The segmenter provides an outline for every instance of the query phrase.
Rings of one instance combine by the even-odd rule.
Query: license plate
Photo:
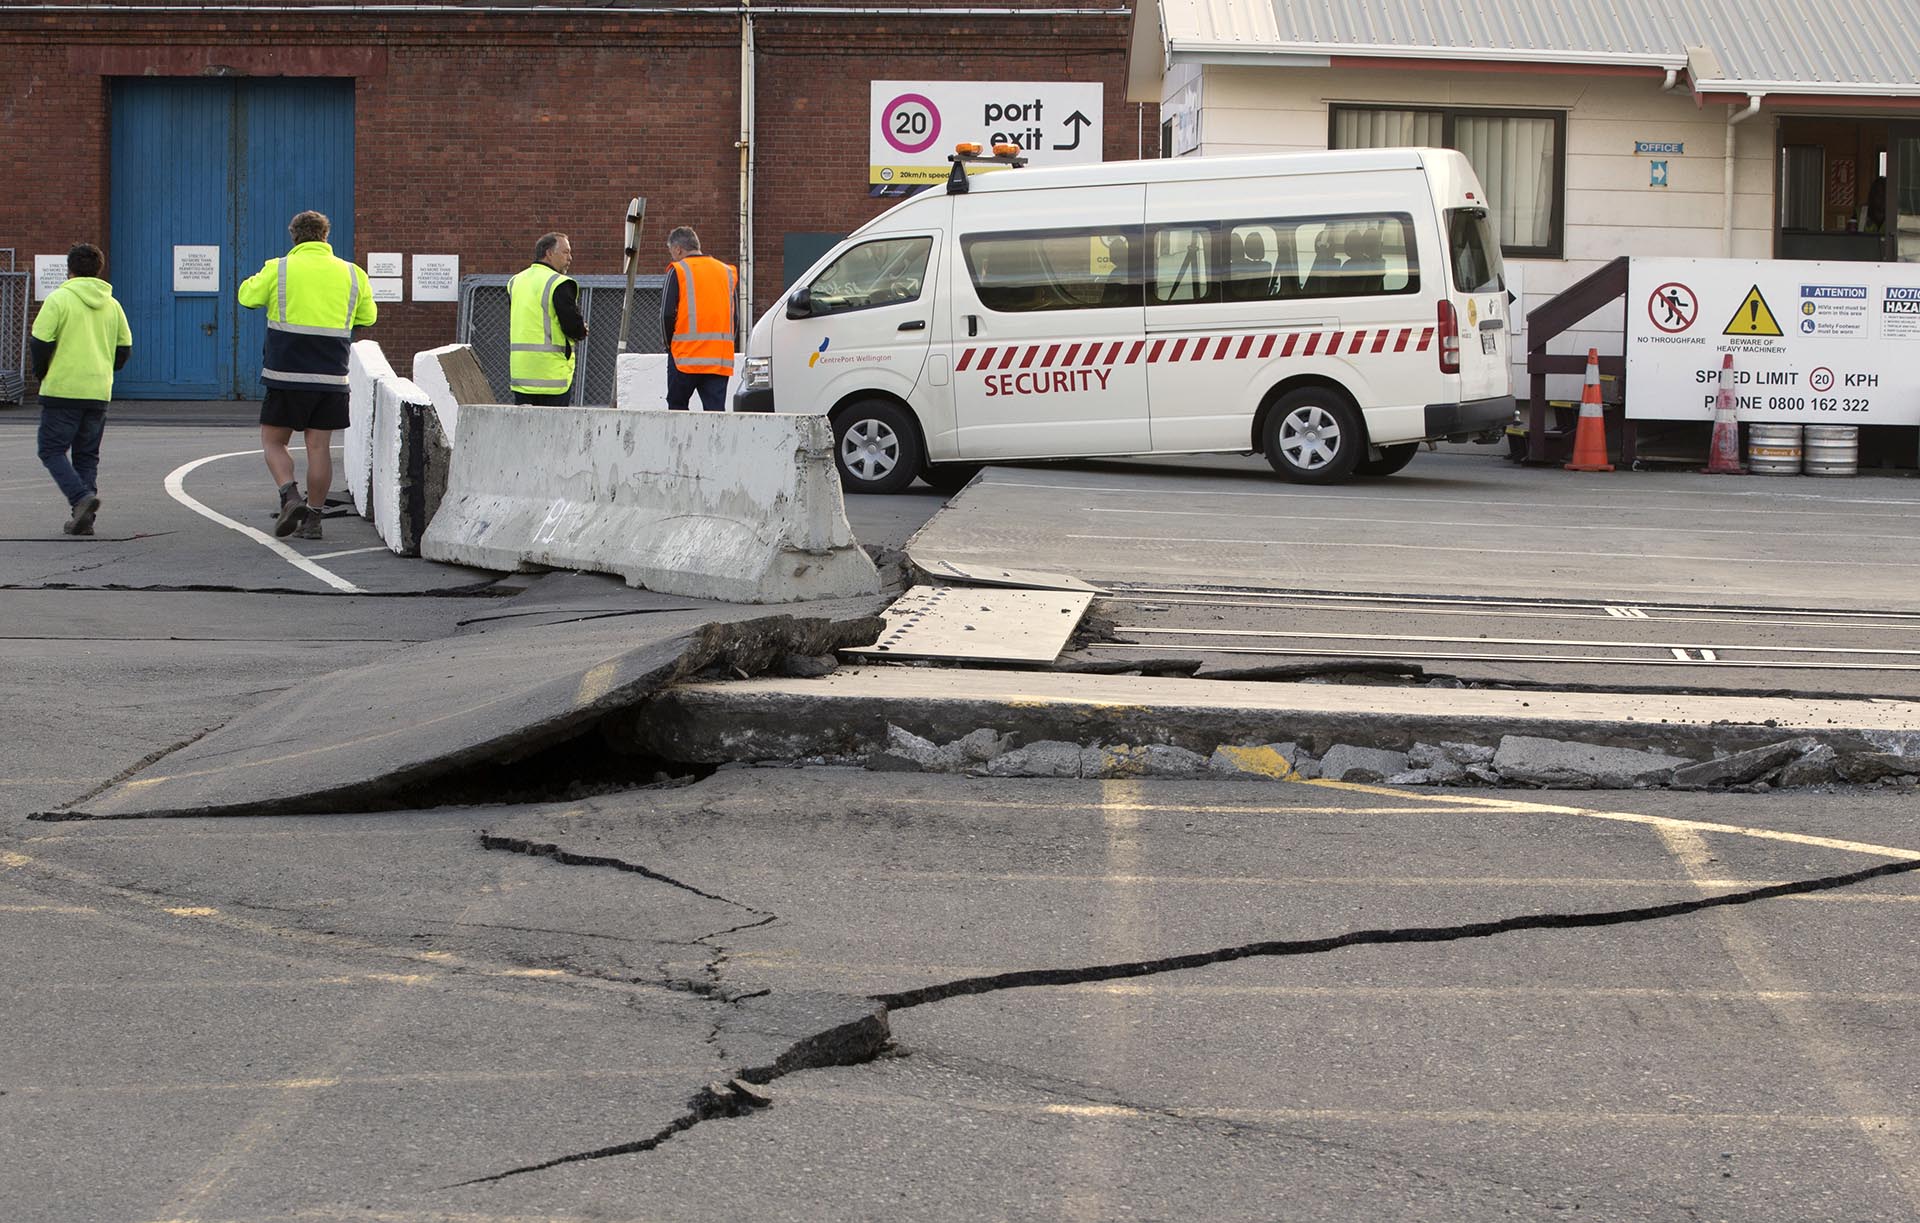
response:
[[[1485,355],[1495,355],[1497,351],[1497,333],[1492,331],[1482,331],[1480,335],[1482,348]]]

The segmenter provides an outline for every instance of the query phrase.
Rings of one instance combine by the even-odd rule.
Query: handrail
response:
[[[1527,314],[1527,369],[1529,374],[1527,460],[1530,464],[1551,462],[1546,424],[1547,418],[1546,380],[1549,374],[1583,372],[1585,365],[1584,355],[1547,353],[1549,343],[1611,302],[1627,295],[1629,274],[1629,257],[1618,256]],[[1602,356],[1599,371],[1615,376],[1624,392],[1625,366],[1624,356]],[[1632,464],[1634,443],[1630,423],[1623,427],[1623,463]]]

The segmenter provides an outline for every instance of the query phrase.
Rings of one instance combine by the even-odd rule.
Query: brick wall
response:
[[[460,255],[462,274],[518,271],[529,259],[533,239],[551,228],[570,234],[577,273],[618,273],[623,205],[636,193],[650,201],[640,247],[642,272],[658,272],[665,264],[664,235],[675,224],[693,224],[713,255],[738,262],[739,26],[731,15],[608,13],[365,17],[274,15],[34,17],[0,11],[0,54],[16,69],[0,79],[0,108],[16,190],[0,193],[0,246],[17,245],[23,259],[108,236],[108,83],[114,74],[352,75],[356,80],[354,252],[336,252],[359,261],[374,250]],[[867,193],[869,79],[1098,81],[1104,84],[1107,157],[1134,156],[1136,108],[1122,101],[1127,23],[1122,16],[763,17],[758,23],[756,314],[781,290],[783,233],[849,231],[892,204]],[[414,352],[454,338],[455,304],[385,303],[375,336],[402,370]],[[1062,7],[1057,0],[1000,0],[1003,7]],[[897,7],[908,0],[860,0],[862,8]]]

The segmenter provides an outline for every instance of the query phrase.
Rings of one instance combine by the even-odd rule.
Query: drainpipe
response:
[[[1736,126],[1758,114],[1765,94],[1749,94],[1748,106],[1743,110],[1730,111],[1727,122],[1723,163],[1723,200],[1722,257],[1731,258],[1733,254],[1733,219],[1735,172]]]
[[[753,205],[755,180],[755,94],[756,90],[754,26],[750,0],[745,0],[741,9],[741,101],[740,136],[736,144],[740,154],[739,197],[740,264],[738,287],[738,313],[741,336],[752,327],[754,247]]]

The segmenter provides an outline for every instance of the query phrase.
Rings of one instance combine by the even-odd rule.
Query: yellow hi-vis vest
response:
[[[270,261],[238,288],[238,303],[247,308],[267,308],[267,319],[261,379],[267,387],[288,390],[347,391],[349,352],[353,328],[371,326],[378,316],[365,270],[335,257],[326,241],[299,243],[284,256]]]
[[[570,278],[543,263],[535,263],[509,280],[509,385],[514,392],[541,395],[563,395],[572,385],[576,360],[574,346],[560,329],[552,298],[557,286]]]
[[[684,374],[732,375],[734,367],[734,298],[737,291],[737,273],[735,268],[709,256],[694,255],[669,265],[678,282],[678,307],[670,349],[672,364]]]

